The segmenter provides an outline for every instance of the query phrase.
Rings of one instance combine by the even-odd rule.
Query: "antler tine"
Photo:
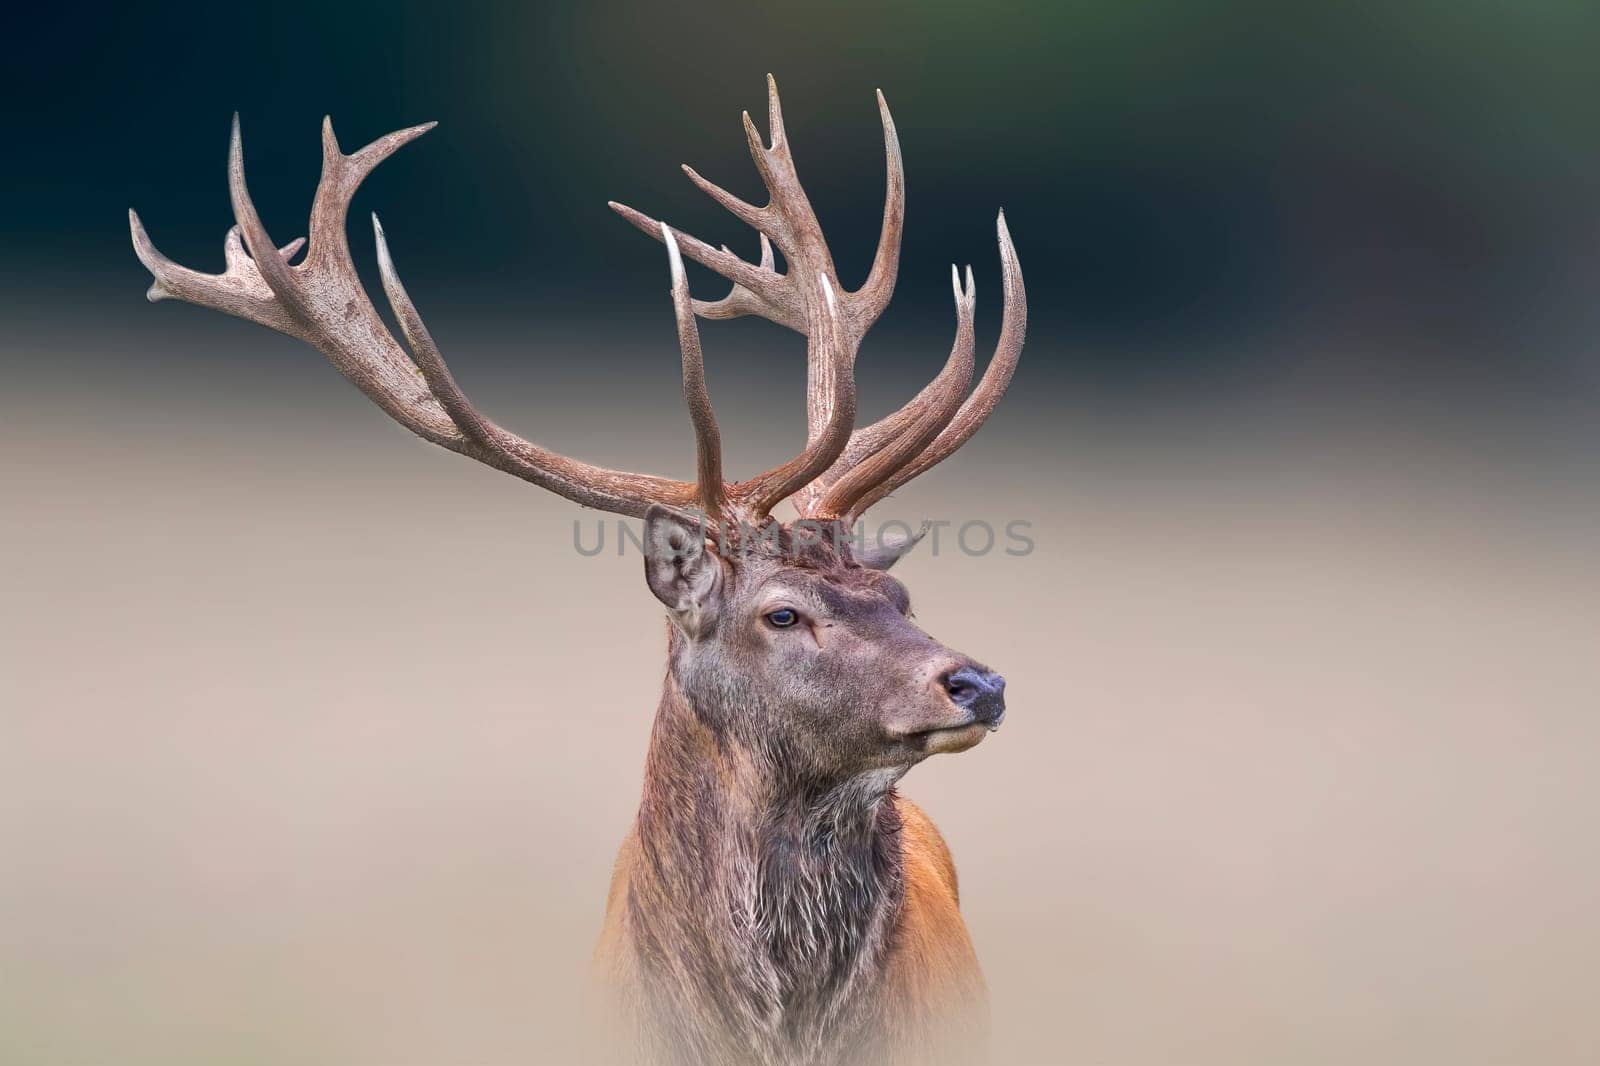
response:
[[[725,248],[717,249],[682,231],[669,227],[669,231],[680,247],[681,253],[732,282],[735,290],[729,297],[743,291],[752,302],[749,310],[738,313],[753,313],[800,332],[805,330],[805,314],[803,306],[787,282],[786,276],[777,274],[765,256],[761,266],[752,265]],[[661,222],[619,202],[607,201],[611,209],[646,235],[661,239]],[[722,317],[737,317],[730,312]]]
[[[854,349],[848,344],[837,298],[827,277],[820,277],[817,282],[823,299],[822,319],[810,333],[813,348],[821,347],[826,352],[813,364],[821,367],[822,377],[813,384],[824,397],[825,419],[821,431],[810,436],[801,454],[789,462],[735,487],[734,491],[746,502],[756,518],[764,518],[777,503],[787,498],[815,479],[835,461],[848,441],[855,415]]]
[[[430,391],[465,436],[476,446],[474,457],[588,507],[620,513],[642,513],[652,500],[680,503],[693,496],[682,482],[597,468],[544,449],[506,430],[479,413],[456,383],[442,355],[397,274],[381,223],[376,214],[372,215],[380,274],[387,298]]]
[[[1002,266],[1003,300],[1003,322],[995,352],[978,385],[926,449],[852,504],[849,514],[858,515],[899,487],[950,456],[970,439],[990,416],[1011,383],[1025,341],[1027,317],[1026,293],[1020,264],[1002,211],[997,218],[997,234]]]
[[[741,116],[751,156],[769,193],[769,204],[762,209],[761,225],[754,227],[770,237],[789,262],[794,284],[804,298],[810,296],[809,276],[826,276],[835,295],[848,337],[853,331],[852,313],[847,294],[841,291],[833,261],[820,225],[799,178],[783,123],[780,99],[774,76],[768,73],[769,144],[764,142],[747,110]]]
[[[792,163],[784,133],[781,108],[774,76],[769,73],[767,77],[770,144],[761,135],[748,110],[741,112],[741,119],[751,157],[768,188],[772,187],[774,172],[774,163],[786,159]]]
[[[755,294],[735,283],[727,296],[715,301],[691,300],[691,305],[696,315],[702,318],[714,320],[726,320],[753,314],[777,321],[769,311],[769,305],[764,304]],[[774,258],[771,242],[765,233],[760,233],[760,269],[774,272]],[[734,255],[727,245],[723,245],[721,251],[726,254]]]
[[[682,359],[683,392],[695,431],[697,452],[697,494],[706,514],[715,521],[720,521],[725,504],[720,435],[706,385],[701,345],[685,272],[678,246],[667,227],[662,224],[663,239],[668,251],[671,276],[671,287]]]
[[[294,307],[298,306],[298,292],[289,265],[276,253],[276,246],[269,236],[249,195],[245,177],[239,116],[236,111],[232,118],[229,155],[229,191],[237,228],[264,281],[278,300]]]
[[[252,262],[243,245],[238,226],[233,226],[226,233],[224,243],[224,252],[225,264],[227,268],[241,267]],[[307,244],[307,239],[301,236],[279,249],[280,256],[286,261],[292,261],[296,253]]]
[[[182,266],[163,255],[151,241],[136,211],[129,209],[130,233],[136,256],[154,278],[146,296],[152,303],[171,298],[202,305],[293,335],[296,326],[277,303],[251,258],[244,252],[237,227],[230,228],[224,242],[225,270],[220,274],[207,274]],[[285,259],[291,258],[304,243],[303,237],[284,247],[278,254]]]
[[[337,269],[351,264],[345,225],[348,208],[359,186],[384,161],[401,148],[434,128],[438,123],[430,122],[386,134],[354,153],[346,156],[341,150],[329,116],[324,116],[322,129],[323,169],[313,201],[309,230],[311,244],[307,259],[321,269]]]
[[[379,217],[373,212],[372,220],[377,258],[381,280],[387,298],[417,365],[431,392],[461,432],[485,450],[497,453],[506,462],[515,463],[517,458],[502,446],[494,431],[497,427],[480,415],[467,399],[456,383],[438,348],[397,273]]]
[[[853,296],[862,332],[875,322],[889,304],[896,284],[905,213],[905,190],[903,161],[895,125],[882,91],[878,89],[877,98],[883,127],[886,157],[886,185],[885,204],[879,243],[868,278]]]
[[[750,204],[705,178],[686,163],[680,167],[691,182],[736,217],[765,236],[765,230],[771,223],[771,208],[760,208]]]
[[[909,401],[900,408],[870,425],[856,429],[841,456],[819,480],[802,490],[802,508],[809,511],[818,507],[821,498],[831,486],[867,459],[904,434],[930,406],[936,406],[952,378],[952,366],[959,356],[959,346],[953,346],[944,368]],[[960,339],[962,304],[961,288],[956,286],[958,321],[958,343]],[[968,266],[968,288],[973,288]],[[952,406],[950,413],[952,418],[955,410]]]
[[[273,245],[250,198],[246,183],[237,115],[230,143],[230,194],[237,223],[225,243],[226,269],[222,275],[205,275],[177,265],[157,252],[133,211],[129,222],[136,253],[155,278],[150,298],[175,297],[255,321],[310,343],[396,421],[424,438],[588,506],[641,517],[654,502],[682,508],[702,497],[695,484],[597,467],[551,452],[508,432],[478,413],[460,390],[396,272],[381,226],[374,220],[380,270],[391,305],[416,356],[415,363],[378,316],[353,266],[343,228],[349,202],[363,179],[386,157],[431,128],[430,124],[392,133],[349,156],[340,152],[329,122],[324,125],[324,169],[312,210],[310,255],[297,267],[287,262],[301,244],[297,241],[280,251]]]
[[[768,74],[770,144],[763,139],[748,111],[741,114],[751,156],[769,194],[769,203],[761,208],[742,200],[685,165],[682,169],[694,184],[740,220],[758,231],[764,240],[761,266],[749,264],[724,248],[720,251],[676,230],[672,231],[684,254],[731,281],[735,287],[723,300],[695,303],[696,313],[704,317],[730,318],[752,313],[805,334],[817,317],[810,309],[817,299],[811,276],[826,276],[837,296],[848,339],[857,333],[849,297],[842,293],[822,231],[798,178],[785,133],[775,79]],[[609,206],[647,235],[661,239],[658,222],[615,201]],[[791,269],[785,275],[776,274],[766,245],[768,240],[782,249]]]
[[[229,257],[228,270],[215,280],[196,274],[180,280],[169,270],[165,274],[146,261],[160,284],[182,299],[256,321],[304,341],[323,351],[340,371],[392,417],[421,437],[459,451],[465,442],[459,430],[433,398],[417,387],[415,366],[378,321],[353,271],[343,278],[311,273],[308,262],[293,268],[273,244],[250,197],[246,183],[239,118],[235,112],[231,124],[229,154],[229,190],[236,223],[224,251],[240,239],[249,253],[248,264],[236,249]],[[310,312],[314,302],[334,302],[341,308],[365,308],[347,320],[350,335],[342,338],[327,332]],[[135,225],[135,243],[137,251],[143,228]],[[238,299],[241,282],[250,299]]]
[[[768,75],[769,133],[764,138],[747,110],[740,115],[749,151],[771,198],[765,208],[749,204],[686,165],[682,168],[694,184],[739,219],[779,245],[791,261],[798,260],[802,274],[827,274],[835,290],[845,321],[847,335],[858,339],[887,308],[895,286],[904,220],[905,196],[903,161],[893,119],[881,89],[876,94],[885,138],[886,184],[884,215],[878,248],[867,280],[854,293],[841,288],[825,239],[797,176],[786,134],[775,77]],[[752,313],[804,333],[807,317],[796,308],[797,293],[809,293],[803,278],[797,281],[773,272],[764,253],[761,267],[753,267],[724,248],[719,251],[682,233],[676,233],[684,254],[734,282],[734,289],[720,301],[694,301],[696,313],[705,318],[732,318]],[[657,221],[613,201],[612,208],[646,234],[659,239]]]
[[[769,72],[766,77],[768,90],[769,136],[772,149],[776,150],[786,146],[786,139],[780,99],[774,75]]]
[[[897,426],[882,446],[866,453],[854,465],[835,464],[839,472],[813,509],[817,517],[836,517],[849,514],[855,503],[920,455],[950,422],[960,406],[970,384],[974,366],[974,334],[975,282],[968,266],[964,292],[957,269],[952,265],[952,284],[957,312],[957,333],[949,356],[943,369],[913,401],[878,426],[896,420]]]

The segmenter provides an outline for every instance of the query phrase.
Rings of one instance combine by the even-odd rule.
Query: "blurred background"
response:
[[[1031,337],[1010,397],[968,448],[876,509],[878,518],[1029,521],[1037,550],[1023,557],[920,552],[902,565],[926,629],[1004,670],[1015,694],[1006,728],[974,752],[919,766],[902,786],[940,822],[961,867],[964,907],[992,988],[999,1064],[1588,1063],[1600,1056],[1591,985],[1600,956],[1597,748],[1600,333],[1600,9],[1584,4],[938,3],[386,4],[33,6],[7,27],[0,419],[0,1061],[19,1064],[335,1062],[351,1066],[564,1062],[613,854],[632,814],[664,657],[662,622],[633,557],[579,555],[597,516],[406,436],[310,350],[258,327],[173,302],[148,306],[124,219],[134,205],[162,251],[193,268],[221,269],[228,115],[241,112],[251,192],[281,243],[303,232],[329,111],[347,151],[393,128],[438,119],[440,127],[384,165],[355,201],[355,260],[373,266],[366,210],[381,210],[397,262],[460,380],[489,414],[544,444],[594,461],[682,477],[691,471],[662,252],[605,208],[615,198],[752,257],[756,242],[681,178],[678,162],[759,200],[737,119],[777,73],[796,159],[848,285],[863,277],[876,240],[884,167],[873,89],[885,90],[901,135],[910,194],[897,302],[860,351],[864,418],[903,403],[942,363],[952,327],[946,264],[975,265],[981,359],[998,329],[994,211],[1004,206],[1028,278]],[[734,475],[792,454],[803,435],[803,341],[759,320],[706,325],[708,371]]]

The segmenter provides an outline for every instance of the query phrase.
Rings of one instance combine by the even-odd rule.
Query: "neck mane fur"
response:
[[[835,1053],[872,1016],[878,976],[904,896],[899,814],[892,800],[893,775],[880,774],[838,781],[807,781],[791,775],[769,753],[747,751],[707,725],[669,675],[652,734],[637,825],[640,863],[630,887],[629,918],[649,987],[648,1010],[659,1033],[689,1061],[809,1062]]]

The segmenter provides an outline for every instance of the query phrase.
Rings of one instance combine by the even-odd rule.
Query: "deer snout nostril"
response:
[[[958,671],[947,676],[944,680],[944,687],[951,699],[958,704],[965,705],[976,697],[978,690],[974,681],[970,679],[967,671]]]
[[[990,725],[997,725],[1003,716],[1005,708],[1004,697],[1005,679],[999,674],[971,667],[962,667],[946,675],[943,679],[945,691],[953,703],[971,712],[977,721]]]

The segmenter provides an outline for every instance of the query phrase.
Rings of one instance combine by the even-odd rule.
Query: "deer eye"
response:
[[[765,616],[768,623],[776,628],[787,628],[796,624],[800,617],[795,610],[788,608],[780,608],[770,612]]]

